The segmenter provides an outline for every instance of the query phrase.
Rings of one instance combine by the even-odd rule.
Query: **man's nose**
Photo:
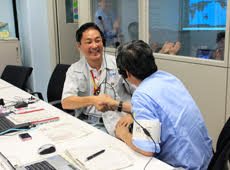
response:
[[[92,45],[93,48],[97,48],[98,47],[98,43],[97,42],[93,42]]]

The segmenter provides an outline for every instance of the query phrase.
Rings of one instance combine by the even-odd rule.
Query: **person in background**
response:
[[[137,40],[125,44],[118,48],[118,53],[116,61],[120,74],[131,83],[137,87],[132,96],[131,103],[118,101],[108,97],[101,103],[98,105],[106,105],[111,109],[115,109],[120,106],[122,106],[122,110],[130,113],[134,118],[133,132],[129,133],[129,124],[122,122],[118,122],[115,133],[117,138],[121,139],[123,141],[134,150],[146,156],[153,156],[175,167],[180,167],[189,170],[206,170],[211,159],[212,155],[212,142],[210,138],[201,113],[198,107],[189,92],[180,80],[170,73],[158,70],[153,54],[152,50],[149,45],[141,40]]]
[[[110,46],[115,47],[117,42],[121,43],[119,42],[121,41],[120,38],[120,19],[118,18],[116,18],[115,14],[112,12],[111,7],[111,1],[109,0],[98,0],[98,5],[99,7],[95,14],[95,22],[99,27],[103,33],[105,37],[106,41],[106,46]]]
[[[85,23],[76,31],[76,35],[77,47],[83,55],[79,61],[71,65],[67,72],[63,90],[62,99],[62,108],[67,109],[76,110],[76,114],[75,116],[100,129],[107,132],[112,135],[114,135],[115,126],[117,121],[126,114],[121,112],[115,111],[110,111],[103,113],[97,110],[100,106],[97,104],[105,99],[105,95],[98,95],[101,94],[106,94],[113,97],[115,99],[129,100],[130,98],[131,88],[126,84],[118,73],[116,64],[115,57],[104,53],[104,48],[105,40],[103,34],[98,26],[94,23]]]
[[[138,30],[139,25],[138,27],[138,22],[131,22],[128,26],[128,32],[130,40],[138,40],[138,32],[139,28]]]
[[[174,43],[172,42],[167,41],[162,45],[164,46],[160,46],[157,42],[153,42],[150,38],[150,45],[154,53],[155,52],[165,54],[167,54],[176,55],[179,51],[181,47],[181,43],[178,41]],[[128,26],[128,31],[130,39],[131,40],[138,40],[138,22],[131,22]],[[151,35],[148,36],[151,37]]]
[[[218,60],[222,60],[224,59],[224,55],[225,39],[225,32],[220,32],[217,34],[216,43],[216,48],[213,54],[213,59]]]

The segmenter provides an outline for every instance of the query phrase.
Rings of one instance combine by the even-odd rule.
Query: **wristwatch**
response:
[[[122,111],[123,103],[123,101],[120,101],[117,108],[117,111],[120,112]]]

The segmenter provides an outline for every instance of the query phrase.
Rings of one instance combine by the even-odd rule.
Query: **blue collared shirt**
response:
[[[208,134],[206,126],[199,109],[194,101],[192,97],[182,83],[174,76],[168,73],[161,71],[157,71],[147,78],[143,80],[134,93],[132,99],[132,111],[137,121],[146,120],[159,120],[161,127],[160,142],[154,144],[153,140],[138,140],[133,138],[133,144],[139,148],[147,152],[154,152],[156,157],[161,160],[175,167],[182,167],[188,170],[206,170],[212,156],[212,142]]]
[[[106,13],[100,8],[96,11],[95,16],[95,23],[96,23],[103,33],[105,37],[106,41],[106,45],[109,46],[113,44],[117,37],[115,36],[117,36],[117,32],[113,31],[113,25],[115,21],[115,17],[114,13],[110,12],[112,11]],[[101,20],[98,18],[101,17]]]

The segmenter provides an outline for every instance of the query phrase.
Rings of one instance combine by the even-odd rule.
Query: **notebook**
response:
[[[51,157],[50,157],[43,160],[38,161],[18,167],[14,168],[17,170],[35,170],[39,169],[50,170],[80,170],[71,164],[60,155],[56,155]]]
[[[15,124],[11,121],[4,115],[0,115],[0,135],[3,135],[7,133],[15,132],[17,128],[18,129],[26,129],[30,128],[31,124],[32,123],[27,123]]]

